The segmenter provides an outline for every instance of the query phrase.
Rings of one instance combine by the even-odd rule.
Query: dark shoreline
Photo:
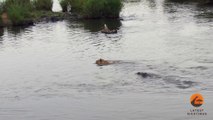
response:
[[[47,14],[41,15],[41,16],[37,18],[33,18],[25,19],[24,21],[17,23],[13,23],[9,20],[11,22],[6,23],[0,22],[0,27],[4,27],[15,26],[29,26],[42,22],[54,22],[63,20],[68,19],[77,19],[77,16],[71,15],[68,13],[59,13],[47,12],[52,14]]]
[[[44,13],[44,15],[39,16],[41,17],[35,18],[25,19],[24,21],[17,23],[13,23],[9,20],[10,22],[6,24],[5,24],[2,22],[0,22],[0,27],[8,27],[23,26],[23,27],[27,26],[31,26],[38,23],[45,22],[55,22],[65,20],[93,20],[102,19],[117,20],[115,19],[120,20],[124,20],[120,17],[110,17],[100,18],[102,17],[98,18],[84,17],[83,17],[76,14],[73,14],[65,12],[55,13],[53,12],[43,11]],[[50,13],[52,14],[47,14]]]

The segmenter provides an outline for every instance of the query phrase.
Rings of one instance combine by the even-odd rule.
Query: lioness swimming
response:
[[[113,64],[115,62],[107,60],[106,60],[99,58],[101,59],[96,60],[96,64],[100,66]]]

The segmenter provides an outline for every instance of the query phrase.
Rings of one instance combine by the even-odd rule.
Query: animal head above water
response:
[[[99,58],[96,62],[97,65],[101,66],[105,65],[109,65],[111,63],[107,60],[105,60],[100,58],[100,60]]]

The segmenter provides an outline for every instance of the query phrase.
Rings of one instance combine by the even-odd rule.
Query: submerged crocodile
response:
[[[136,74],[144,78],[161,78],[160,75],[155,74],[153,73],[141,72],[137,72]]]

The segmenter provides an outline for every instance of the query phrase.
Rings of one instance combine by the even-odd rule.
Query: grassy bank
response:
[[[37,20],[42,19],[45,17],[54,17],[56,16],[61,17],[63,13],[59,14],[60,13],[53,13],[52,11],[52,7],[53,1],[51,0],[5,0],[4,2],[0,3],[0,14],[3,15],[4,13],[4,21],[3,18],[0,20],[0,24],[1,24],[3,20],[3,25],[6,17],[7,20],[7,24],[16,25],[24,25],[33,24],[33,21]],[[72,8],[71,12],[74,13],[83,18],[118,18],[123,5],[121,0],[60,0],[60,3],[65,13],[67,10],[67,6],[71,5],[73,7]]]
[[[61,2],[60,2],[63,9],[63,11],[65,11],[67,10],[67,6],[70,5],[72,6],[72,12],[76,13],[76,14],[80,15],[85,18],[118,18],[123,5],[122,2],[122,0],[61,0]]]
[[[33,22],[40,19],[45,17],[49,17],[51,19],[52,17],[56,17],[56,16],[60,17],[62,16],[58,14],[60,13],[53,13],[51,9],[52,9],[52,0],[33,0],[35,1],[27,0],[6,0],[0,4],[0,13],[1,15],[5,13],[7,14],[9,23],[6,24],[8,24],[16,26],[17,25],[28,25],[33,24]],[[2,18],[0,21],[0,24],[5,24],[3,23],[2,22]]]
[[[5,7],[4,11],[7,13],[9,18],[14,25],[20,24],[22,21],[26,21],[25,22],[31,19],[31,12],[33,11],[33,7],[30,2],[30,0],[22,0],[24,1],[18,0],[7,0],[5,3]]]
[[[36,10],[44,10],[51,11],[53,2],[52,0],[34,0],[33,4]]]

